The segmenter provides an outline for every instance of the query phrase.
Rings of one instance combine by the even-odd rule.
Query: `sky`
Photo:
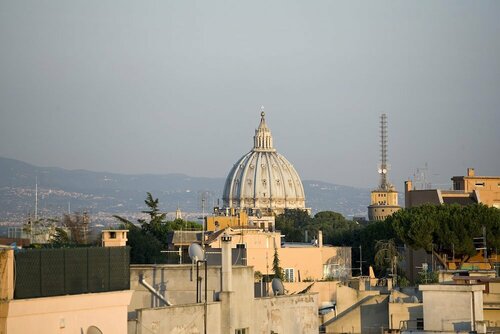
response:
[[[36,165],[124,173],[182,173],[193,176],[225,177],[234,163],[252,148],[254,131],[259,122],[261,105],[265,107],[266,121],[272,132],[275,146],[295,167],[303,179],[312,179],[372,189],[378,184],[379,142],[379,117],[384,112],[388,118],[389,179],[402,191],[404,181],[428,164],[427,180],[440,188],[451,185],[450,177],[465,174],[467,167],[474,167],[478,175],[500,175],[500,1],[132,1],[0,0],[0,156],[22,160]]]

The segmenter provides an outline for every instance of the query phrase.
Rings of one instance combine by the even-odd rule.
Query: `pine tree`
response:
[[[274,278],[278,278],[283,281],[284,279],[284,274],[283,270],[280,266],[280,262],[278,252],[276,247],[275,250],[273,260],[273,264]]]

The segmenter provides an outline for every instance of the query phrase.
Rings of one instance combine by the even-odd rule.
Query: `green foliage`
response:
[[[410,286],[410,281],[406,278],[408,277],[402,276],[401,275],[398,279],[398,285],[402,288],[404,288]]]
[[[487,245],[490,253],[500,247],[500,209],[479,204],[467,206],[451,205],[428,205],[400,210],[385,220],[362,225],[344,218],[341,214],[330,211],[318,212],[314,217],[310,217],[304,210],[288,210],[282,215],[276,216],[276,228],[284,234],[287,241],[304,242],[306,230],[311,238],[317,235],[318,230],[323,230],[324,242],[337,246],[352,246],[352,266],[356,267],[359,260],[359,247],[362,246],[363,264],[364,273],[370,265],[374,265],[377,251],[376,247],[377,241],[386,240],[393,240],[395,246],[405,244],[416,250],[423,249],[434,254],[439,261],[443,261],[439,254],[447,254],[450,258],[453,253],[464,261],[476,253],[473,237],[482,237],[482,226],[486,228]],[[384,267],[379,263],[379,273],[385,274]]]
[[[274,278],[278,278],[283,281],[284,279],[284,272],[282,268],[280,266],[280,262],[278,252],[276,247],[275,249],[273,259],[273,266]]]
[[[140,264],[165,263],[166,259],[164,255],[162,255],[160,251],[164,249],[160,241],[146,232],[140,228],[132,224],[127,224],[125,227],[129,229],[128,238],[128,243],[131,247],[131,263]]]
[[[66,230],[60,227],[56,227],[54,232],[50,241],[50,244],[54,247],[62,247],[67,246],[71,244],[71,241]]]
[[[391,223],[398,236],[406,243],[414,249],[423,249],[430,252],[446,253],[450,258],[453,253],[464,261],[469,257],[476,254],[474,238],[482,236],[482,227],[486,227],[487,244],[491,251],[500,247],[500,210],[480,204],[468,205],[470,206],[448,205],[425,205],[398,211],[386,220]]]
[[[420,271],[422,272],[418,272],[418,274],[416,282],[418,284],[435,284],[439,282],[439,277],[438,272],[428,271]]]
[[[128,220],[122,217],[116,215],[112,216],[123,224],[123,227],[129,230],[128,239],[128,243],[131,247],[131,263],[141,264],[148,263],[165,263],[166,257],[161,254],[161,250],[167,249],[167,237],[170,232],[183,229],[194,230],[201,230],[202,226],[194,222],[190,222],[179,219],[172,221],[167,221],[165,213],[159,212],[159,199],[154,199],[152,195],[148,191],[145,203],[149,209],[141,212],[149,215],[148,219],[138,219],[139,227]]]
[[[292,210],[285,210],[285,213],[276,217],[276,228],[285,235],[286,241],[293,242],[304,242],[307,230],[308,239],[315,238],[320,230],[323,232],[324,242],[331,243],[338,245],[351,245],[353,241],[352,235],[352,231],[360,229],[360,225],[356,222],[345,219],[340,213],[329,211],[318,212],[312,219],[305,210],[294,209]]]
[[[287,210],[282,214],[276,217],[275,224],[277,229],[281,231],[286,237],[286,241],[300,242],[304,240],[304,235],[305,228],[311,220],[311,218],[306,211],[298,209],[294,209],[292,210]]]
[[[385,269],[393,269],[399,255],[394,239],[387,240],[377,240],[375,246],[375,250],[376,252],[374,257],[375,265],[380,268]]]

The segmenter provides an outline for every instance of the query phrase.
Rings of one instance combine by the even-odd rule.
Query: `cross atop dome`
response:
[[[259,126],[255,131],[254,140],[254,146],[253,151],[276,151],[273,147],[273,141],[271,133],[265,122],[265,115],[264,108],[262,105],[261,110],[261,118]]]

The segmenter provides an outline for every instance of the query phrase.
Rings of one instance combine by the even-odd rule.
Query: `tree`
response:
[[[447,264],[444,255],[450,258],[454,255],[460,259],[460,265],[477,253],[474,243],[474,237],[481,237],[483,225],[485,227],[487,239],[487,246],[490,250],[496,250],[500,245],[500,209],[479,204],[464,206],[456,205],[428,205],[400,210],[386,219],[393,227],[399,237],[407,244],[414,249],[423,249],[428,252],[432,252],[445,269]]]
[[[300,242],[304,241],[305,233],[304,234],[305,228],[310,222],[311,218],[307,212],[307,211],[299,209],[286,209],[284,213],[276,217],[275,223],[276,229],[280,231],[284,234],[287,241],[294,242]]]
[[[201,226],[194,222],[189,222],[178,219],[171,221],[167,221],[165,213],[160,212],[158,199],[153,198],[152,194],[148,192],[146,198],[145,203],[148,209],[141,212],[148,215],[150,219],[138,219],[138,226],[127,219],[120,216],[114,215],[113,217],[120,221],[123,225],[123,227],[129,230],[128,239],[128,243],[131,247],[131,263],[166,263],[166,257],[161,254],[161,250],[167,249],[167,237],[169,232],[183,228],[201,230]]]
[[[62,226],[68,228],[70,233],[69,238],[72,243],[79,245],[84,245],[89,243],[88,237],[89,233],[89,226],[90,220],[88,215],[86,212],[82,213],[78,213],[71,214],[64,214],[61,222]]]
[[[53,218],[40,218],[37,220],[31,220],[31,218],[23,225],[22,229],[25,235],[29,236],[31,243],[43,243],[47,242],[54,230],[57,224],[58,220]]]
[[[65,229],[60,227],[56,227],[54,232],[50,241],[50,244],[54,247],[62,247],[71,245],[71,241],[69,236]]]
[[[397,266],[399,253],[393,238],[388,240],[378,240],[375,244],[375,248],[376,252],[374,258],[375,263],[378,267],[386,270],[390,269],[392,275],[397,274]]]
[[[273,259],[273,266],[274,278],[278,278],[283,281],[284,279],[284,272],[282,268],[280,267],[280,263],[279,256],[277,248],[275,248]]]

